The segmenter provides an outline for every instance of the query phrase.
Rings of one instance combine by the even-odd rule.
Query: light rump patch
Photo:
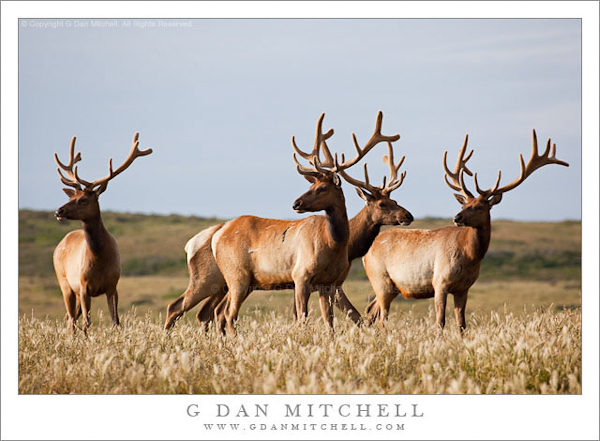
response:
[[[191,238],[186,244],[184,248],[187,256],[187,263],[189,264],[191,257],[196,254],[197,250],[204,246],[211,241],[213,236],[215,232],[222,228],[224,224],[219,224],[207,228],[201,231]]]

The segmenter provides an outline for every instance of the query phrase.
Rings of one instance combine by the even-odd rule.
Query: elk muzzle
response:
[[[293,208],[296,212],[300,213],[304,213],[307,211],[302,208],[303,204],[303,200],[300,198],[294,202],[292,209]]]
[[[403,226],[407,226],[411,224],[414,220],[414,218],[410,212],[406,211],[403,217],[404,218],[400,220],[399,224]]]
[[[455,225],[458,226],[465,226],[465,220],[462,212],[456,215],[453,220]]]
[[[64,206],[56,210],[54,214],[56,219],[60,222],[66,220],[66,211],[64,207]]]

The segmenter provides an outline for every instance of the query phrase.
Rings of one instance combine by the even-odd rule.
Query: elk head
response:
[[[67,165],[63,164],[58,158],[57,152],[53,155],[58,166],[57,170],[60,179],[62,183],[73,188],[64,188],[63,190],[69,198],[69,202],[58,209],[55,213],[57,220],[62,221],[66,219],[77,220],[83,220],[91,218],[98,215],[100,211],[98,199],[100,194],[106,190],[109,181],[128,168],[137,157],[151,154],[153,149],[139,150],[139,133],[136,132],[134,136],[131,149],[128,156],[121,166],[114,170],[112,167],[112,158],[109,159],[109,173],[106,177],[90,182],[84,180],[79,177],[76,164],[81,160],[81,152],[75,153],[75,147],[76,137],[72,137],[69,154],[69,161]],[[61,169],[66,173],[66,177],[62,174]]]
[[[360,147],[353,132],[352,136],[357,155],[352,159],[346,162],[343,153],[338,163],[337,152],[333,157],[325,141],[334,134],[333,128],[323,135],[322,130],[323,113],[318,120],[313,150],[309,153],[303,152],[297,146],[292,136],[292,145],[296,153],[308,161],[313,167],[307,167],[300,165],[294,153],[293,158],[297,166],[297,171],[302,175],[312,184],[309,190],[295,201],[293,205],[294,210],[300,213],[325,210],[341,202],[345,203],[339,175],[362,159],[374,146],[383,141],[392,142],[399,139],[399,135],[386,136],[381,134],[381,128],[383,115],[380,111],[377,117],[376,126],[373,134],[364,147]],[[324,158],[322,162],[319,157],[322,148]]]
[[[445,172],[444,178],[447,185],[455,191],[459,191],[462,193],[454,195],[463,208],[454,218],[454,223],[459,226],[481,227],[490,221],[490,209],[502,200],[503,193],[507,192],[515,188],[537,169],[547,164],[557,164],[569,167],[568,163],[555,158],[556,146],[548,138],[546,150],[543,154],[539,156],[536,132],[533,129],[533,139],[531,156],[526,166],[521,153],[520,158],[521,169],[520,176],[512,182],[500,188],[501,171],[499,171],[496,183],[491,189],[483,190],[478,186],[477,173],[473,174],[467,167],[466,163],[473,154],[473,150],[465,157],[468,139],[467,135],[460,151],[454,171],[450,171],[446,163],[447,151],[444,152],[443,165]],[[480,196],[476,197],[465,187],[464,173],[473,177],[476,190]]]
[[[340,171],[340,175],[349,183],[354,186],[357,193],[365,202],[367,207],[369,217],[372,223],[378,225],[409,225],[414,219],[411,213],[404,208],[397,204],[397,202],[390,198],[390,193],[399,187],[403,182],[407,171],[403,171],[398,178],[398,170],[404,161],[405,157],[404,155],[397,164],[394,164],[394,160],[392,143],[388,141],[388,155],[383,155],[383,162],[388,164],[390,172],[390,178],[387,184],[385,175],[383,179],[383,183],[379,186],[370,185],[366,162],[364,166],[365,181],[360,181],[349,176],[344,170]]]
[[[55,216],[58,221],[71,220],[81,220],[88,219],[98,214],[100,210],[98,200],[98,195],[96,192],[86,189],[72,189],[64,188],[63,190],[69,198],[69,202],[55,211]]]

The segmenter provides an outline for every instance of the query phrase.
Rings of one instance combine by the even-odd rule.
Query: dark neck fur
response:
[[[349,225],[344,201],[342,201],[342,207],[332,207],[326,210],[326,216],[328,227],[329,237],[337,244],[344,244],[348,242],[349,236]]]
[[[378,234],[379,234],[381,226],[380,224],[376,224],[369,218],[366,205],[356,216],[351,219],[349,223],[350,231],[350,237],[348,243],[348,256],[350,262],[357,258],[364,256],[367,252]]]
[[[473,257],[478,260],[483,259],[488,250],[491,238],[491,221],[489,216],[485,224],[481,226],[476,228],[472,227],[467,227],[471,231],[469,244],[471,248],[473,253]]]
[[[92,218],[82,221],[85,237],[88,245],[93,254],[97,255],[101,254],[105,248],[108,238],[108,233],[103,224],[100,214],[99,212],[98,215]]]

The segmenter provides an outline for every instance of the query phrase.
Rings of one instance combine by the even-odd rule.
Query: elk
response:
[[[214,258],[211,245],[212,237],[225,224],[218,224],[203,230],[187,242],[185,248],[187,256],[190,281],[185,292],[167,307],[167,318],[165,324],[165,329],[171,328],[177,319],[207,297],[210,297],[199,310],[196,319],[205,330],[214,317],[218,304],[220,315],[220,329],[224,328],[225,324],[223,312],[228,308],[229,298],[219,305],[228,290],[223,276]],[[365,254],[382,225],[408,225],[413,219],[412,215],[389,197],[390,193],[400,186],[406,174],[404,171],[398,179],[398,170],[404,160],[404,156],[396,166],[394,162],[392,143],[388,141],[389,156],[383,156],[390,168],[390,182],[386,184],[385,179],[382,185],[377,187],[370,185],[367,169],[365,163],[365,182],[354,180],[342,170],[339,175],[356,187],[357,194],[368,204],[354,218],[349,221],[350,235],[348,244],[349,262]],[[339,286],[335,298],[335,305],[347,314],[356,323],[362,323],[361,315],[347,298]],[[298,154],[309,161],[312,159],[308,153],[303,152],[292,144]],[[331,157],[325,144],[323,150]]]
[[[517,187],[538,168],[550,164],[569,165],[565,162],[555,158],[556,147],[549,139],[545,152],[539,156],[536,133],[534,129],[531,156],[526,166],[520,154],[521,169],[520,176],[511,183],[500,187],[501,172],[499,170],[496,184],[491,188],[483,191],[478,185],[477,174],[473,175],[466,165],[474,150],[465,157],[468,139],[468,134],[460,151],[454,171],[449,170],[446,162],[447,150],[443,156],[444,177],[446,184],[452,189],[461,193],[454,195],[463,208],[454,218],[455,226],[431,230],[416,229],[412,230],[392,229],[379,234],[363,259],[366,272],[375,293],[375,299],[366,307],[367,323],[371,324],[378,320],[382,328],[387,317],[392,300],[400,293],[405,298],[421,299],[434,297],[437,327],[441,330],[445,324],[446,299],[449,293],[453,294],[455,319],[462,333],[466,327],[465,314],[468,291],[478,278],[481,261],[487,252],[491,237],[490,209],[501,201],[503,194]],[[475,197],[465,186],[464,174],[472,176],[479,196]]]
[[[414,217],[406,210],[390,198],[390,193],[399,187],[403,182],[406,172],[404,172],[398,177],[397,173],[404,160],[403,156],[398,164],[394,164],[392,143],[388,142],[388,148],[389,156],[383,156],[384,162],[388,164],[390,171],[390,181],[386,185],[386,176],[381,186],[374,186],[369,183],[367,165],[364,166],[365,180],[360,181],[351,177],[343,170],[339,173],[346,181],[354,186],[357,193],[365,201],[366,205],[349,223],[350,234],[348,244],[348,257],[347,268],[342,274],[336,283],[336,289],[334,299],[334,304],[357,324],[362,325],[362,317],[346,296],[342,288],[342,284],[346,278],[353,260],[364,255],[367,251],[383,225],[409,225]],[[197,319],[206,328],[213,315],[217,315],[217,321],[222,329],[225,320],[224,313],[228,307],[230,296],[226,296],[224,301],[220,303],[215,311],[216,300],[210,299],[198,313]]]
[[[98,198],[107,188],[109,181],[128,168],[137,157],[149,155],[153,149],[139,150],[139,134],[135,133],[130,151],[124,162],[113,171],[112,158],[109,159],[109,174],[103,178],[90,182],[80,178],[75,164],[81,160],[81,152],[75,153],[76,136],[72,138],[69,153],[69,161],[67,165],[63,164],[55,152],[54,157],[59,167],[57,171],[61,182],[70,187],[63,189],[70,201],[55,211],[55,216],[58,221],[71,220],[81,220],[83,228],[69,233],[58,244],[53,255],[54,268],[63,297],[67,312],[67,328],[73,333],[79,316],[83,311],[83,329],[85,334],[90,324],[90,316],[91,298],[106,294],[109,310],[113,324],[119,326],[117,284],[120,277],[120,257],[116,240],[106,229],[102,221]],[[65,172],[66,176],[62,174],[61,169]]]
[[[340,179],[337,173],[354,165],[380,142],[397,140],[399,135],[385,136],[381,134],[382,113],[379,112],[374,133],[362,149],[353,134],[354,143],[357,153],[353,160],[338,162],[331,154],[325,141],[333,135],[333,129],[322,133],[323,113],[318,120],[313,150],[309,153],[303,153],[296,145],[294,136],[291,145],[299,155],[309,160],[310,167],[302,166],[293,154],[297,172],[303,176],[312,184],[309,190],[294,202],[293,209],[299,213],[325,211],[325,216],[316,215],[297,221],[266,219],[253,216],[243,216],[216,227],[209,242],[215,261],[225,281],[230,299],[224,312],[226,330],[230,333],[235,333],[234,323],[244,300],[254,289],[295,289],[295,305],[298,320],[303,321],[307,315],[308,298],[313,290],[319,291],[321,311],[325,322],[333,328],[332,295],[336,280],[346,270],[348,259],[349,224]],[[323,162],[319,159],[321,147],[325,158]]]
[[[354,186],[358,194],[365,202],[365,206],[349,223],[350,234],[348,244],[348,271],[353,260],[364,255],[379,232],[382,225],[408,225],[414,220],[410,213],[390,198],[390,194],[401,185],[407,172],[403,172],[398,178],[398,171],[405,158],[403,156],[398,164],[394,164],[392,143],[388,142],[388,156],[383,157],[390,170],[390,180],[386,184],[386,176],[381,186],[370,185],[366,163],[364,169],[365,181],[359,181],[349,176],[344,170],[339,173],[348,182]],[[227,292],[225,281],[214,259],[211,246],[212,237],[224,224],[218,224],[205,229],[189,240],[185,247],[190,277],[188,288],[182,295],[168,306],[165,329],[172,327],[176,319],[206,298],[210,297],[200,309],[196,317],[199,324],[206,329],[214,317],[217,306],[222,313],[228,307],[229,301],[219,304]],[[343,292],[340,282],[337,288],[334,304],[358,324],[362,323],[362,317]],[[224,315],[220,313],[220,328],[224,327]],[[346,270],[343,279],[347,276]]]

